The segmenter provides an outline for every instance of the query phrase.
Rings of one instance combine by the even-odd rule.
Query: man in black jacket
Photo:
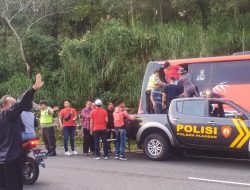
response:
[[[114,110],[114,106],[112,102],[109,102],[108,105],[107,110],[106,110],[108,114],[108,120],[107,124],[108,134],[108,139],[112,139],[110,138],[116,139],[116,134],[114,130],[114,119],[113,114]],[[112,152],[111,149],[111,142],[109,142],[109,150],[110,154]]]
[[[20,115],[32,101],[34,96],[35,92],[40,89],[43,85],[42,79],[40,74],[37,74],[35,83],[31,89],[25,92],[20,101],[16,102],[16,100],[10,96],[6,95],[0,99],[0,190],[23,190],[22,175],[22,165],[23,165],[21,157],[22,145]]]

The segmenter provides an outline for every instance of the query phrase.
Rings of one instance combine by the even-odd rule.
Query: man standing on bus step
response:
[[[64,139],[64,143],[65,155],[69,156],[73,154],[74,155],[78,155],[78,154],[75,150],[74,140],[75,128],[76,128],[75,121],[77,118],[77,111],[73,108],[71,107],[71,103],[69,100],[65,100],[64,103],[64,109],[60,111],[59,116],[59,122],[60,126],[63,130]],[[69,152],[68,147],[68,139],[70,139],[70,143],[72,152]]]
[[[171,77],[169,82],[171,82],[165,86],[162,92],[163,94],[162,101],[162,105],[163,109],[166,109],[167,114],[168,112],[171,101],[175,99],[181,94],[181,90],[179,86],[177,84],[176,86],[176,81],[174,77]]]
[[[180,96],[180,97],[185,98],[192,97],[196,96],[197,98],[198,94],[197,89],[195,85],[194,85],[192,81],[191,76],[184,68],[180,68],[179,70],[180,78],[178,82],[178,85],[183,88],[183,92]]]
[[[151,100],[151,92],[155,87],[155,82],[157,81],[161,83],[162,86],[165,83],[161,82],[160,81],[159,72],[157,69],[149,78],[149,79],[146,90],[146,109],[148,114],[152,114],[154,113],[153,104]]]
[[[114,113],[113,112],[114,118],[114,122],[115,128],[117,131],[116,142],[115,159],[126,160],[127,160],[127,157],[125,156],[126,140],[126,128],[125,121],[126,119],[130,120],[134,120],[134,117],[130,116],[127,112],[125,108],[125,103],[122,99],[118,104],[118,107],[116,107]]]
[[[162,114],[162,92],[160,86],[160,84],[157,80],[155,83],[155,87],[151,92],[151,100],[153,104],[154,114]]]
[[[22,97],[18,102],[12,97],[7,95],[3,96],[0,100],[0,189],[9,190],[23,190],[23,173],[22,168],[23,164],[22,159],[22,136],[20,116],[22,112],[26,109],[26,106],[31,104],[33,100],[35,92],[40,89],[41,89],[44,83],[40,74],[36,74],[36,81],[32,88],[24,93]]]
[[[108,146],[107,137],[107,128],[108,116],[107,111],[102,108],[102,101],[99,99],[98,98],[95,102],[96,108],[91,112],[90,117],[90,122],[91,134],[95,135],[94,136],[95,144],[95,155],[94,159],[99,160],[100,158],[100,145],[99,147],[100,139],[101,139],[103,144],[104,152],[104,159],[107,160],[108,160],[109,156]]]
[[[53,117],[54,111],[58,111],[58,107],[53,108],[49,107],[47,101],[45,100],[41,100],[39,104],[40,108],[40,124],[42,131],[42,138],[44,142],[45,146],[45,147],[47,150],[47,155],[50,156],[56,156],[56,141],[54,128],[53,123]]]
[[[178,72],[180,67],[178,66],[172,65],[171,66],[169,62],[165,62],[164,65],[164,70],[167,82],[170,83],[170,78],[174,78],[177,82],[179,80],[180,76]]]

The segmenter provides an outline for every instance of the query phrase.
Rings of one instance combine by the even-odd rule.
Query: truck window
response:
[[[183,107],[183,101],[178,101],[177,104],[177,112],[182,113]]]
[[[229,105],[218,101],[209,101],[209,115],[210,117],[227,118],[234,118],[236,112],[237,113],[239,112],[236,109]]]
[[[205,109],[205,101],[199,100],[201,101],[195,101],[189,100],[191,101],[183,101],[183,105],[182,112],[183,114],[193,116],[197,116],[202,117],[206,115],[204,113]]]

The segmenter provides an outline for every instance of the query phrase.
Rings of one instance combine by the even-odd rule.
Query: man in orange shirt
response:
[[[108,160],[109,156],[108,146],[107,137],[107,128],[108,116],[107,111],[102,108],[102,101],[98,99],[95,102],[96,108],[91,112],[90,117],[90,124],[91,132],[94,136],[95,144],[95,155],[94,159],[99,160],[100,158],[100,151],[99,142],[101,138],[103,144],[104,150],[104,159],[107,160]]]
[[[167,82],[170,83],[170,78],[174,78],[177,82],[179,80],[180,76],[178,72],[180,67],[178,66],[170,65],[170,63],[169,62],[165,62],[164,65],[164,71],[166,78]]]
[[[71,104],[69,100],[65,100],[64,103],[64,109],[60,111],[59,116],[59,122],[60,126],[63,130],[64,139],[64,143],[65,155],[69,156],[73,154],[74,155],[78,155],[78,154],[75,150],[74,141],[75,125],[75,121],[77,117],[77,112],[73,107],[72,109]],[[68,147],[68,141],[69,137],[70,139],[71,148],[72,152],[69,152]]]
[[[125,120],[134,120],[134,117],[130,116],[125,109],[125,102],[121,100],[119,103],[118,108],[117,106],[113,114],[114,118],[114,124],[116,131],[117,129],[116,142],[116,149],[115,158],[118,159],[123,160],[127,160],[126,156],[125,156],[126,138],[126,131]]]

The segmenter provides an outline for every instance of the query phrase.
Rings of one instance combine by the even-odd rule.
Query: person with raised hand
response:
[[[22,128],[20,120],[20,116],[22,112],[26,110],[28,105],[32,103],[35,93],[37,90],[41,89],[44,84],[41,74],[37,74],[35,83],[32,88],[26,91],[18,102],[16,99],[8,95],[3,96],[0,100],[0,189],[11,190],[23,190],[23,176],[22,167],[23,163],[21,158],[22,148]]]

